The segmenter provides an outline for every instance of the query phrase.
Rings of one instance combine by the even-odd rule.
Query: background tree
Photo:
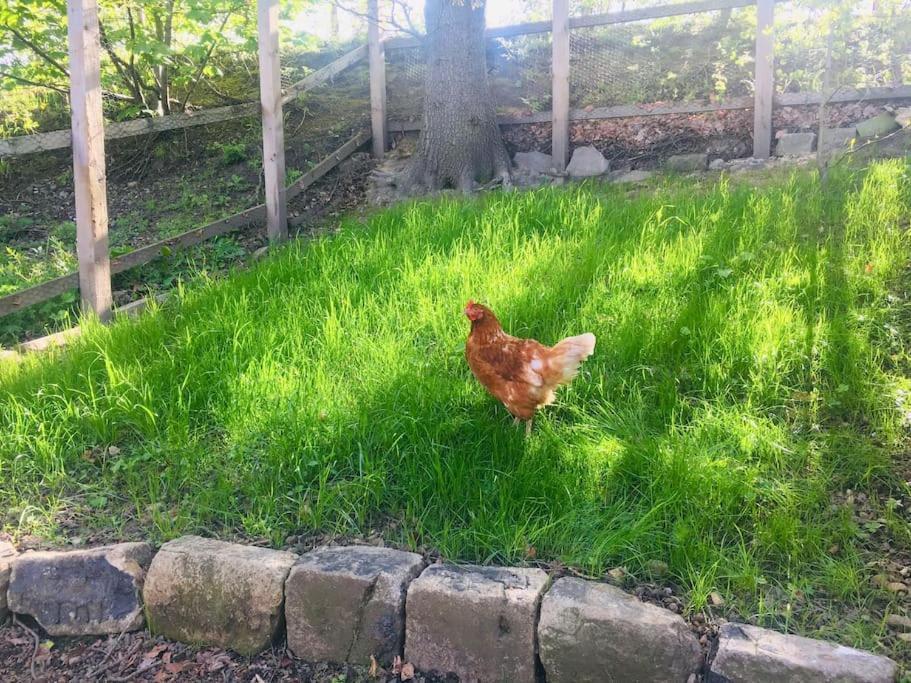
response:
[[[242,0],[99,0],[102,55],[102,83],[110,115],[123,119],[145,114],[162,115],[184,110],[200,102],[206,104],[237,99],[224,92],[226,72],[235,71],[246,84],[256,84],[256,3]],[[67,42],[65,0],[6,0],[0,7],[0,84],[7,93],[22,87],[42,88],[65,99],[68,95]],[[289,0],[282,3],[285,14],[295,13],[307,4],[307,0]],[[249,92],[242,99],[250,99]]]
[[[396,184],[407,190],[435,190],[448,187],[469,191],[477,184],[496,179],[508,184],[510,175],[510,161],[497,122],[488,79],[485,43],[485,0],[426,0],[425,12],[427,69],[422,127],[417,152]]]

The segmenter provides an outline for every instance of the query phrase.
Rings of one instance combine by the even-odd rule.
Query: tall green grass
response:
[[[380,528],[389,541],[413,548],[433,548],[452,560],[520,563],[532,545],[539,559],[558,560],[596,574],[618,564],[643,578],[662,561],[698,608],[712,589],[742,598],[744,613],[754,613],[766,587],[775,584],[859,605],[868,590],[851,515],[829,503],[832,492],[889,480],[890,456],[901,436],[900,390],[908,384],[889,363],[905,349],[889,328],[898,305],[889,292],[907,262],[911,188],[908,164],[894,161],[834,174],[824,192],[809,172],[772,179],[757,188],[724,180],[699,189],[678,181],[633,197],[615,186],[591,185],[404,205],[345,225],[333,237],[290,245],[262,263],[222,281],[195,283],[156,313],[105,328],[90,325],[82,340],[62,355],[0,368],[0,504],[13,531],[54,534],[53,516],[65,508],[89,525],[118,526],[133,518],[158,539],[189,532],[264,534],[278,543],[291,532],[363,533]],[[566,335],[593,331],[599,343],[583,372],[537,420],[529,440],[472,378],[462,355],[468,324],[460,312],[469,297],[491,305],[511,333],[551,343]]]

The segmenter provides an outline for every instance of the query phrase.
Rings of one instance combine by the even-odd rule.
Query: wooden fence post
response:
[[[552,51],[552,156],[557,171],[565,171],[569,155],[569,116],[570,94],[569,80],[570,60],[569,6],[569,0],[553,0]]]
[[[108,222],[104,144],[104,129],[100,75],[100,50],[97,0],[68,0],[68,37],[70,69],[72,143],[77,231],[77,252],[79,267],[79,284],[83,310],[95,312],[102,320],[109,320],[112,314],[112,302],[108,237]]]
[[[757,30],[755,51],[754,112],[753,157],[763,159],[767,158],[771,155],[772,133],[772,119],[774,92],[774,52],[773,48],[774,8],[775,0],[757,0]]]
[[[285,160],[279,44],[279,0],[258,0],[258,38],[263,138],[263,162],[265,185],[265,199],[268,237],[271,242],[287,239],[287,206],[285,184]]]
[[[368,41],[372,139],[373,156],[378,159],[382,159],[386,150],[387,134],[385,50],[380,34],[378,0],[368,0]]]

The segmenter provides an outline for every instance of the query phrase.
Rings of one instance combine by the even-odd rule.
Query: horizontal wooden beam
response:
[[[911,85],[891,87],[881,87],[861,89],[839,89],[832,97],[827,97],[819,93],[802,92],[798,93],[785,93],[775,96],[774,101],[776,106],[794,106],[817,105],[825,101],[829,103],[843,103],[898,99],[906,99],[911,98]]]
[[[260,105],[256,102],[203,110],[191,113],[180,113],[158,118],[145,118],[105,124],[105,139],[126,138],[141,135],[214,123],[258,114]],[[55,131],[35,135],[14,137],[0,140],[0,157],[21,155],[71,147],[72,140],[70,131]]]
[[[673,4],[629,10],[618,12],[574,17],[570,18],[570,29],[584,28],[676,16],[752,6],[756,5],[756,0],[701,0],[699,1]]]
[[[573,109],[570,113],[570,120],[577,121],[682,114],[710,113],[716,111],[744,109],[752,109],[754,105],[753,97],[737,97],[720,103],[696,102],[644,105],[624,105],[587,109]],[[911,99],[911,86],[899,86],[891,88],[873,88],[862,90],[844,90],[837,93],[828,102],[843,103],[898,99]],[[774,103],[776,107],[800,106],[818,105],[824,98],[820,93],[787,93],[775,96]],[[500,125],[521,125],[551,122],[551,111],[542,111],[530,115],[518,117],[499,117],[498,121]],[[389,132],[408,132],[421,130],[421,121],[389,121]]]
[[[105,139],[118,139],[220,122],[260,114],[260,102],[249,102],[240,104],[185,113],[174,114],[163,117],[137,119],[123,122],[109,122],[105,124]],[[0,157],[16,156],[71,147],[72,137],[69,129],[44,133],[0,139]],[[368,46],[364,45],[354,49],[326,66],[288,87],[283,97],[283,104],[302,93],[325,83],[348,68],[366,58]]]
[[[352,50],[328,65],[289,86],[285,91],[282,103],[283,105],[301,93],[320,85],[330,80],[347,69],[366,58],[368,54],[368,48],[366,44]]]
[[[0,350],[0,361],[8,358],[16,360],[21,358],[23,354],[45,350],[56,347],[61,347],[78,338],[83,330],[78,326],[18,344],[15,350]],[[165,292],[157,295],[142,298],[115,309],[113,313],[115,317],[135,317],[148,308],[153,298],[160,306],[167,300],[169,293]]]
[[[287,201],[291,200],[329,172],[361,146],[371,140],[371,134],[369,130],[365,129],[356,134],[340,147],[307,172],[287,188]]]
[[[752,6],[756,4],[756,0],[700,0],[698,1],[585,16],[569,17],[569,28],[574,29],[633,22],[644,20]],[[488,39],[547,33],[552,30],[552,21],[539,21],[488,29],[485,34]],[[397,37],[386,40],[386,49],[414,48],[422,45],[422,40],[414,37]]]
[[[254,223],[263,223],[266,215],[265,204],[260,204],[253,207],[206,225],[160,241],[120,256],[111,260],[111,273],[116,274],[149,262],[174,249],[184,249],[215,237]],[[0,298],[0,318],[50,299],[77,288],[79,284],[78,274],[72,273]],[[288,199],[298,195],[320,179],[371,138],[369,130],[362,130],[287,188]]]
[[[111,273],[115,274],[152,261],[167,251],[189,247],[219,235],[232,231],[250,223],[265,220],[265,205],[259,205],[215,222],[170,238],[165,239],[111,260]],[[72,273],[40,284],[0,298],[0,317],[7,315],[58,296],[79,286],[78,274]]]

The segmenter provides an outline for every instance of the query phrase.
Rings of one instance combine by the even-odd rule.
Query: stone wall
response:
[[[566,577],[553,581],[542,569],[426,564],[421,556],[393,549],[364,546],[322,547],[301,555],[189,536],[166,543],[154,556],[149,544],[130,543],[66,552],[34,552],[17,555],[9,544],[0,545],[0,621],[10,612],[30,617],[51,635],[115,634],[148,626],[155,632],[197,646],[218,645],[251,656],[286,636],[293,655],[303,659],[364,666],[401,666],[402,659],[422,672],[477,682],[577,683],[602,681],[751,683],[831,681],[885,683],[897,680],[897,665],[891,659],[828,642],[787,635],[745,624],[726,623],[708,654],[679,614],[644,602],[606,583]]]

